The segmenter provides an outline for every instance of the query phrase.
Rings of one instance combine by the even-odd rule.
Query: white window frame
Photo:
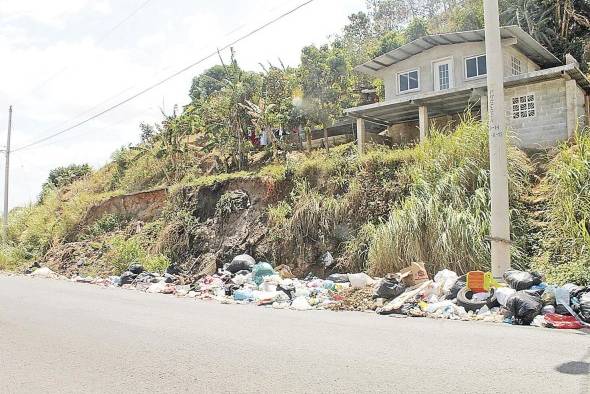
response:
[[[433,88],[434,91],[441,91],[437,85],[437,78],[438,71],[436,68],[437,63],[448,62],[449,64],[449,88],[445,90],[451,89],[455,87],[454,70],[454,60],[453,56],[437,59],[432,61],[431,64]]]
[[[514,76],[521,75],[523,72],[523,63],[519,57],[513,55],[512,57],[511,55],[511,75]]]
[[[538,112],[537,104],[536,99],[536,93],[528,93],[523,95],[519,95],[511,97],[510,108],[511,120],[518,120],[522,119],[525,120],[529,118],[535,118]],[[520,109],[520,104],[527,104],[527,109],[525,110]],[[527,98],[524,103],[519,100],[523,97]],[[534,115],[530,115],[529,112],[530,110],[534,110]],[[533,102],[533,108],[529,108],[529,103]],[[516,112],[514,106],[518,105],[518,109]],[[518,98],[518,104],[513,101]],[[522,116],[523,112],[526,112],[526,116]],[[517,117],[514,117],[515,113],[519,113]],[[533,96],[532,97],[532,101],[529,101],[529,97]]]
[[[487,58],[486,53],[482,53],[482,54],[475,55],[466,57],[464,57],[463,65],[464,71],[464,76],[465,80],[472,80],[484,78],[487,76]],[[467,60],[473,59],[477,59],[479,57],[483,57],[481,56],[486,56],[486,74],[477,75],[472,77],[468,77],[467,74]],[[477,60],[476,63],[477,65]]]
[[[414,68],[412,69],[411,69],[399,72],[396,74],[396,78],[397,90],[399,95],[413,92],[420,91],[421,87],[420,68]],[[409,73],[413,72],[416,71],[418,76],[417,78],[418,82],[418,87],[413,89],[410,89],[402,91],[401,88],[400,80],[400,76],[404,74],[408,74],[408,88],[409,86]]]

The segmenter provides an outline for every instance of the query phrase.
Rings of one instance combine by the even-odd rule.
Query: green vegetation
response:
[[[569,281],[581,284],[590,284],[590,190],[590,134],[584,132],[577,134],[573,145],[563,144],[549,163],[547,176],[544,182],[543,186],[548,197],[548,210],[547,214],[548,226],[544,234],[542,244],[544,251],[536,265],[539,270],[546,273],[549,279],[560,283],[564,283]]]

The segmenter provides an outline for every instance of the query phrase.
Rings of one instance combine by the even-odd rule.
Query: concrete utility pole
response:
[[[489,133],[490,168],[491,208],[491,263],[493,278],[501,278],[504,272],[510,268],[510,230],[508,184],[506,135],[504,106],[503,59],[499,21],[498,0],[484,0],[485,43],[486,51],[488,99]]]
[[[12,105],[9,108],[8,121],[7,142],[5,154],[5,174],[4,197],[4,201],[3,224],[3,238],[6,242],[8,238],[8,210],[9,176],[9,169],[10,147],[11,140],[12,118]]]

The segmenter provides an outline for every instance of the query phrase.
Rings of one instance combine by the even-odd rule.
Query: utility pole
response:
[[[491,242],[491,265],[493,277],[499,279],[510,266],[510,231],[508,185],[506,134],[504,106],[503,59],[499,21],[499,13],[498,0],[484,0],[485,44],[486,51],[488,102],[489,129],[490,172],[491,206],[491,233],[489,238]]]
[[[9,184],[9,170],[10,148],[11,139],[12,119],[12,106],[9,106],[8,123],[7,138],[7,142],[5,154],[5,174],[4,197],[3,226],[3,238],[5,242],[8,240],[8,206]]]

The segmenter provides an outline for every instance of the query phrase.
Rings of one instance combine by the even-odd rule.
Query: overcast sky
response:
[[[12,145],[14,149],[67,127],[94,114],[191,63],[304,1],[296,0],[0,0],[0,145],[5,146],[8,105],[14,105]],[[90,163],[95,169],[105,164],[116,149],[138,140],[140,121],[153,122],[161,120],[160,107],[170,112],[174,104],[184,105],[189,101],[188,90],[193,76],[216,63],[218,59],[212,58],[147,94],[65,134],[32,148],[16,152],[11,157],[10,207],[22,205],[35,200],[50,169],[73,163]],[[251,70],[260,70],[258,63],[277,62],[278,57],[287,65],[298,65],[301,48],[306,45],[326,43],[329,35],[339,32],[346,22],[349,14],[365,9],[365,0],[316,0],[277,23],[234,46],[241,67]]]

